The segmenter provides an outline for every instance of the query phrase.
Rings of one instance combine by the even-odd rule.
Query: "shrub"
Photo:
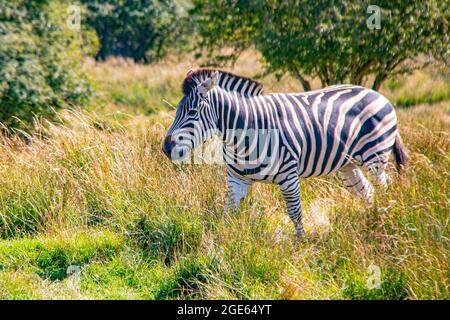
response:
[[[24,129],[32,122],[35,116],[41,116],[50,118],[54,116],[54,111],[68,105],[85,103],[91,93],[91,88],[87,79],[80,71],[79,67],[84,53],[95,50],[95,40],[93,33],[88,30],[72,30],[66,20],[68,19],[67,4],[63,1],[52,1],[48,0],[32,1],[19,0],[15,1],[0,0],[0,120],[6,127]]]
[[[118,1],[106,0],[100,0],[92,1],[83,0],[88,9],[87,22],[91,27],[95,29],[101,42],[101,46],[96,59],[104,60],[109,56],[120,56],[127,57],[139,62],[149,62],[162,56],[167,50],[168,44],[172,42],[177,33],[175,31],[178,25],[178,9],[175,5],[175,1],[169,0],[122,0]]]

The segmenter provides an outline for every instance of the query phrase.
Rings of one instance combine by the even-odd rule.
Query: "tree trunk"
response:
[[[381,73],[383,74],[377,74],[377,75],[374,80],[372,87],[373,90],[377,91],[379,90],[382,83],[387,77],[387,74],[385,73]]]
[[[363,85],[363,80],[366,75],[369,71],[372,64],[372,60],[369,60],[357,68],[355,67],[351,74],[350,79],[351,83],[355,85]]]
[[[309,82],[309,81],[306,80],[295,67],[293,69],[292,67],[292,72],[295,78],[299,80],[301,83],[304,91],[309,91],[311,90],[311,86]]]
[[[399,54],[395,56],[394,56],[387,64],[385,68],[377,74],[374,80],[372,87],[372,89],[378,91],[383,81],[387,79],[388,76],[392,74],[396,67],[402,63],[406,58]]]

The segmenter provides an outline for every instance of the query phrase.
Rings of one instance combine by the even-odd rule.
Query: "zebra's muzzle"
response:
[[[176,142],[172,141],[172,137],[170,134],[168,137],[167,135],[163,142],[162,149],[162,150],[166,156],[170,159],[171,159],[171,157],[172,151],[175,145],[175,143]]]

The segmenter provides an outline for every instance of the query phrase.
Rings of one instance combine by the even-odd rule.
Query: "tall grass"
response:
[[[95,105],[94,110],[112,112],[124,112],[136,115],[156,113],[163,110],[170,110],[166,101],[176,106],[181,94],[180,85],[188,69],[206,64],[203,59],[197,60],[187,55],[182,57],[174,56],[170,57],[160,63],[152,65],[139,65],[125,59],[117,58],[111,58],[107,62],[99,63],[89,60],[83,66],[97,85],[100,99],[102,103]],[[424,70],[418,70],[409,75],[395,76],[385,82],[380,91],[396,106],[406,107],[426,103],[434,103],[450,99],[450,71],[444,67],[431,66]],[[234,66],[229,66],[228,69],[240,74],[255,78],[264,83],[266,93],[275,92],[298,92],[303,90],[298,81],[287,74],[280,79],[272,75],[265,75],[263,67],[260,62],[260,54],[254,51],[246,50],[236,62]],[[312,79],[311,84],[313,89],[320,88],[320,79]],[[103,105],[103,109],[99,109],[99,105]]]
[[[60,114],[63,125],[44,124],[40,129],[41,134],[27,142],[12,138],[1,138],[0,147],[0,298],[129,299],[271,298],[278,299],[449,299],[449,232],[450,104],[445,101],[430,106],[424,105],[398,110],[400,129],[411,157],[409,168],[405,176],[399,176],[391,169],[394,182],[389,191],[377,190],[375,205],[368,206],[348,192],[334,176],[301,181],[307,237],[304,241],[296,242],[293,227],[286,215],[281,195],[275,186],[256,184],[238,212],[224,214],[225,192],[225,169],[221,166],[173,165],[161,153],[161,143],[174,111],[150,112],[148,116],[116,117],[117,111],[136,112],[132,106],[111,105],[91,111],[66,111]],[[94,76],[104,75],[105,97],[121,86],[128,82],[136,84],[142,79],[153,93],[144,99],[168,98],[175,102],[179,94],[179,82],[185,71],[178,63],[149,67],[113,66],[111,62],[90,67]],[[373,266],[381,269],[381,285],[372,289],[368,284]],[[295,85],[291,78],[284,86],[269,76],[268,86],[293,91]],[[242,73],[252,75],[254,61],[247,56],[248,62],[235,67]],[[74,276],[67,271],[70,266],[78,268],[81,272]]]

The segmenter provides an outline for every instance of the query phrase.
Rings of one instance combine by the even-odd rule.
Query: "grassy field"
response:
[[[174,166],[161,153],[161,142],[174,114],[163,99],[175,105],[180,97],[180,85],[186,71],[199,63],[189,58],[173,59],[152,66],[140,66],[117,60],[99,64],[89,61],[85,66],[97,85],[98,98],[87,110],[62,111],[60,125],[43,124],[38,129],[41,134],[28,143],[12,138],[0,138],[0,299],[200,299],[204,298],[283,299],[449,299],[450,272],[449,259],[450,163],[450,85],[447,73],[442,70],[429,69],[389,81],[381,90],[398,108],[399,126],[410,155],[410,167],[404,176],[399,176],[391,169],[394,182],[389,191],[377,190],[375,204],[370,206],[350,194],[334,176],[302,180],[302,194],[305,211],[306,240],[296,242],[293,227],[286,216],[281,194],[275,186],[255,185],[239,212],[225,214],[225,169],[220,166]],[[258,75],[262,71],[253,53],[247,51],[232,70],[248,76]],[[288,76],[278,81],[271,76],[260,79],[266,86],[266,91],[298,91],[298,84]],[[380,286],[371,285],[379,270]]]

